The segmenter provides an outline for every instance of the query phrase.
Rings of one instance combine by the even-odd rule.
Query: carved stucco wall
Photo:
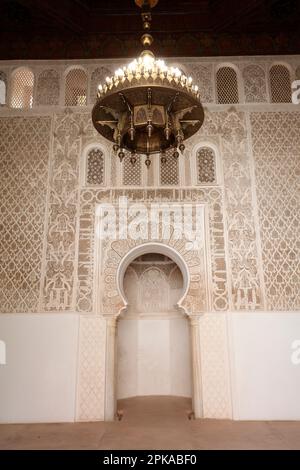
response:
[[[179,268],[176,263],[162,255],[149,257],[151,259],[144,259],[143,257],[132,262],[125,272],[123,284],[124,288],[124,293],[129,305],[126,314],[134,315],[142,313],[163,313],[176,312],[176,304],[182,296],[183,292],[183,277]]]
[[[204,125],[196,138],[215,143],[219,149],[222,161],[224,182],[224,205],[222,212],[225,218],[226,228],[228,267],[229,276],[228,280],[229,288],[229,309],[238,310],[253,310],[261,308],[261,289],[258,270],[257,233],[257,228],[255,224],[252,200],[252,187],[254,183],[251,179],[250,164],[250,151],[247,133],[246,114],[232,109],[226,112],[207,113]]]
[[[4,313],[19,312],[39,312],[40,283],[42,268],[44,233],[48,176],[51,119],[47,117],[9,117],[0,119],[0,311]]]
[[[78,380],[77,385],[77,400],[76,417],[77,421],[86,421],[105,420],[104,412],[105,408],[104,404],[105,376],[105,366],[106,326],[104,318],[98,315],[80,315],[79,346]]]
[[[211,141],[219,150],[223,178],[219,185],[184,188],[148,188],[129,190],[122,188],[90,189],[80,187],[80,173],[82,152],[87,144],[101,141],[94,130],[88,112],[63,112],[52,116],[10,117],[0,118],[1,184],[1,228],[0,307],[2,312],[77,311],[81,313],[79,356],[77,420],[104,419],[104,370],[97,376],[95,368],[103,369],[105,362],[105,322],[93,313],[94,249],[94,218],[96,205],[102,202],[117,202],[120,196],[126,195],[133,201],[199,202],[207,207],[209,223],[208,250],[209,260],[210,300],[211,317],[205,315],[200,322],[200,339],[204,379],[205,416],[231,417],[231,406],[228,377],[227,334],[223,311],[269,309],[291,310],[299,308],[299,257],[297,243],[299,224],[299,215],[297,194],[299,181],[299,112],[258,112],[248,113],[231,108],[224,111],[206,111],[205,125],[188,145],[187,152],[191,158],[193,146],[199,141]],[[118,265],[122,256],[115,251],[109,262]],[[116,183],[116,165],[113,159],[111,166],[111,181]],[[129,250],[129,241],[122,249]]]
[[[87,113],[67,113],[54,116],[52,151],[52,167],[50,183],[50,192],[48,208],[48,220],[47,237],[45,250],[43,286],[43,309],[47,311],[76,310],[77,261],[78,257],[78,230],[79,208],[79,172],[81,155],[83,146],[91,139],[97,143],[97,137]]]
[[[276,112],[266,113],[251,113],[253,152],[255,163],[256,186],[262,246],[264,280],[266,288],[267,306],[268,310],[295,310],[300,309],[300,284],[299,280],[300,266],[299,246],[300,226],[300,209],[299,205],[300,185],[300,112]]]
[[[154,202],[178,202],[201,203],[207,205],[210,223],[209,230],[211,257],[210,261],[211,267],[211,295],[214,310],[228,310],[228,300],[225,253],[224,231],[222,209],[222,191],[218,188],[205,188],[201,189],[157,189],[131,190],[129,194],[125,189],[104,191],[90,190],[81,191],[80,235],[79,233],[80,243],[83,251],[79,253],[78,268],[78,310],[90,312],[93,307],[93,273],[94,265],[93,260],[94,248],[94,231],[95,205],[104,202],[118,203],[119,197],[127,195],[129,201],[149,203]],[[110,258],[110,265],[107,270],[113,267],[116,269],[122,258],[136,243],[130,239],[122,242],[113,242],[113,247]],[[104,282],[115,284],[108,271]]]
[[[199,321],[201,360],[202,393],[203,401],[203,416],[207,418],[230,419],[232,415],[231,390],[230,391],[229,369],[226,316],[222,313],[210,313],[202,316]]]

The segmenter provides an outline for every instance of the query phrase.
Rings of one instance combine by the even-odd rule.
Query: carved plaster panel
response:
[[[228,245],[229,267],[229,277],[231,284],[231,296],[232,308],[236,310],[252,310],[261,308],[261,288],[259,278],[258,255],[256,241],[256,229],[254,219],[252,196],[252,184],[250,168],[250,155],[245,114],[232,108],[227,112],[207,113],[204,124],[197,136],[193,138],[193,143],[199,137],[204,140],[214,142],[216,135],[219,140],[220,156],[223,169],[224,187]]]
[[[91,421],[104,420],[104,414],[105,408],[104,404],[105,390],[105,365],[106,329],[106,323],[103,317],[84,315],[80,315],[79,345],[78,381],[77,386],[77,400],[76,421]]]
[[[200,345],[201,353],[201,368],[202,384],[203,406],[203,418],[226,419],[232,419],[232,412],[229,365],[227,332],[226,315],[219,313],[210,313],[203,316],[199,319]]]
[[[12,117],[14,118],[0,118],[0,282],[0,309],[2,313],[17,312],[35,312],[39,310],[38,305],[42,264],[46,199],[48,175],[48,167],[51,121],[50,117]]]
[[[267,308],[271,310],[296,310],[300,308],[300,281],[299,277],[300,269],[299,237],[300,215],[299,209],[300,179],[300,112],[259,112],[261,113],[251,113],[253,152],[255,163],[256,187],[257,192],[262,248],[263,268],[267,299]]]
[[[146,203],[155,202],[173,202],[200,203],[207,206],[209,223],[208,224],[209,241],[207,246],[208,254],[209,286],[210,308],[214,310],[228,310],[228,297],[225,254],[224,229],[222,210],[222,191],[218,188],[205,188],[201,189],[185,189],[179,190],[173,189],[133,190],[129,192],[125,190],[86,190],[81,192],[80,226],[79,241],[78,288],[77,304],[79,311],[93,312],[94,249],[95,251],[94,228],[95,208],[96,204],[108,202],[118,203],[119,197],[127,196],[130,202],[142,202]],[[112,251],[110,263],[117,267],[121,257]],[[135,243],[131,240],[125,240],[123,252],[130,249]]]

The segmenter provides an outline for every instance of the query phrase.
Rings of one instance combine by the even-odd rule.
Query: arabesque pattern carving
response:
[[[207,205],[209,217],[209,233],[211,260],[211,272],[209,276],[211,280],[211,309],[224,311],[228,309],[228,299],[227,276],[225,252],[222,191],[218,188],[186,189],[177,189],[157,189],[131,190],[129,194],[127,190],[86,190],[81,192],[80,225],[79,240],[78,283],[78,294],[77,303],[79,311],[91,312],[93,308],[93,285],[94,273],[93,256],[95,247],[94,228],[95,205],[106,202],[117,203],[120,197],[127,196],[130,202],[156,203],[171,202],[202,203]],[[121,257],[115,253],[111,253],[110,263],[117,267]],[[125,254],[134,244],[133,240],[125,240],[123,250]],[[106,310],[113,308],[107,305]]]
[[[72,300],[74,293],[75,274],[74,269],[77,212],[78,206],[78,176],[79,156],[81,152],[82,137],[88,122],[85,114],[73,113],[67,113],[55,116],[54,131],[52,173],[50,183],[50,192],[48,222],[47,244],[45,264],[45,273],[43,293],[44,310],[70,310],[73,306]]]
[[[143,256],[132,262],[126,271],[123,282],[124,292],[128,305],[126,315],[135,315],[141,313],[167,313],[172,311],[176,311],[176,305],[183,294],[183,277],[181,272],[176,263],[162,255],[156,255],[150,259],[143,260]]]
[[[246,103],[255,103],[266,102],[267,100],[266,81],[266,77],[264,69],[260,65],[251,64],[246,66],[243,70],[244,88],[245,95],[245,99]]]
[[[212,74],[212,66],[208,64],[206,66],[195,63],[187,63],[186,66],[188,75],[192,77],[194,82],[198,85],[201,91],[201,101],[204,103],[209,103],[213,102],[213,89],[212,85],[213,81]]]
[[[188,291],[181,305],[187,313],[203,312],[208,310],[207,293],[205,286],[205,253],[202,245],[199,249],[187,250],[187,239],[176,240],[172,237],[167,241],[157,237],[156,241],[167,245],[173,248],[184,258],[190,273],[190,282]],[[125,240],[118,240],[108,243],[103,255],[102,268],[102,276],[100,284],[101,311],[106,314],[111,314],[118,313],[123,306],[123,302],[116,289],[116,280],[118,267],[123,258],[128,251],[133,248],[148,242],[148,239],[138,240],[133,240],[127,239]]]
[[[99,84],[104,84],[105,82],[106,77],[111,77],[112,73],[108,68],[104,67],[99,67],[94,70],[91,75],[90,88],[90,103],[93,104],[96,102],[97,97],[97,93]]]
[[[200,135],[207,141],[213,141],[215,135],[219,136],[220,142],[220,152],[223,164],[225,191],[225,206],[227,215],[228,249],[230,264],[230,279],[232,286],[231,292],[233,308],[237,310],[252,310],[261,308],[261,290],[259,276],[257,256],[256,235],[253,212],[251,182],[249,162],[249,150],[247,140],[247,133],[245,117],[244,113],[232,109],[227,112],[207,113],[204,125],[200,131]]]
[[[0,311],[4,313],[17,312],[34,312],[38,311],[44,232],[46,197],[47,192],[48,166],[51,121],[50,117],[12,117],[14,118],[0,118],[0,201],[1,205],[0,216]]]
[[[40,74],[37,82],[36,97],[37,105],[59,105],[60,84],[59,75],[57,71],[52,69],[42,71]]]
[[[67,114],[55,117],[55,132],[53,144],[53,157],[48,235],[45,266],[44,299],[45,310],[62,310],[74,308],[75,295],[74,284],[78,268],[78,307],[80,311],[92,312],[93,254],[93,221],[95,204],[104,201],[117,202],[119,196],[128,195],[126,190],[85,190],[81,193],[79,257],[77,265],[75,244],[78,203],[78,161],[83,144],[96,138],[88,114]],[[232,302],[236,309],[253,309],[261,308],[261,288],[259,280],[257,260],[256,235],[254,227],[246,127],[244,114],[232,110],[228,112],[207,113],[205,124],[196,138],[205,137],[206,142],[219,136],[221,158],[223,162],[225,182],[225,196],[228,228],[230,281],[232,285]],[[208,204],[210,217],[210,246],[212,261],[213,297],[213,310],[223,310],[228,308],[224,249],[223,204],[222,192],[219,188],[213,189],[189,189],[134,190],[130,192],[130,200],[151,201],[196,201]],[[298,147],[291,147],[297,141],[297,113],[281,113],[288,124],[286,132],[283,121],[279,120],[280,124],[279,131],[275,133],[276,123],[274,119],[266,121],[270,138],[266,136],[263,114],[255,114],[261,125],[256,127],[254,137],[254,152],[257,166],[264,157],[265,166],[260,166],[263,176],[271,169],[277,168],[271,157],[265,158],[265,154],[274,148],[273,157],[282,165],[281,174],[289,166],[291,174],[297,174]],[[276,285],[270,268],[269,273],[265,272],[265,281],[273,279],[272,291],[278,284],[281,294],[271,294],[271,287],[267,287],[270,308],[294,308],[297,304],[295,291],[297,283],[291,288],[293,276],[287,273],[283,283],[278,276]],[[296,201],[294,196],[287,201],[282,195],[286,191],[283,187],[278,202],[282,208],[282,213],[286,213],[285,204],[292,204]],[[265,181],[257,179],[259,196],[262,200],[261,187],[266,186],[269,180]],[[288,256],[292,256],[293,250],[289,243],[293,239],[289,233],[287,252]],[[5,142],[10,136],[10,131],[3,131]],[[262,226],[262,234],[266,237],[269,232]],[[25,132],[29,137],[30,120],[25,122],[29,122]],[[18,118],[11,118],[13,122],[21,123]],[[283,296],[281,300],[274,300],[276,295]],[[283,224],[277,211],[278,223]],[[263,241],[265,251],[267,245],[265,237]],[[294,186],[288,185],[289,194]],[[264,260],[273,256],[266,256],[264,251]],[[290,138],[283,138],[283,132]],[[278,152],[285,157],[280,159]],[[16,149],[20,147],[16,140]],[[26,141],[30,142],[30,138],[26,137]],[[290,259],[290,267],[294,266]],[[270,180],[275,181],[275,175]],[[291,279],[288,283],[287,276]]]
[[[251,114],[252,137],[255,162],[255,168],[262,249],[264,275],[267,298],[267,308],[271,310],[296,310],[300,308],[300,263],[299,238],[300,214],[299,210],[300,178],[300,112],[261,112]]]

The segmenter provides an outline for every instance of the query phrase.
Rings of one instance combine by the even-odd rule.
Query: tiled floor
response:
[[[0,425],[0,449],[105,449],[109,450],[118,449],[300,449],[300,422],[252,422],[209,420],[189,420],[188,416],[191,406],[189,399],[170,397],[139,397],[121,401],[118,408],[123,410],[123,420],[109,423],[34,424]]]

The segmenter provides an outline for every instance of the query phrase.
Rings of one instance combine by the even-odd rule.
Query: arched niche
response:
[[[140,255],[132,261],[127,268],[123,280],[123,289],[128,304],[118,318],[117,325],[117,355],[116,359],[117,367],[117,399],[121,400],[139,396],[158,396],[183,397],[188,400],[192,398],[192,368],[189,318],[182,310],[177,308],[177,304],[183,293],[183,278],[182,273],[177,264],[166,255],[155,252]],[[122,406],[122,402],[118,403],[118,407]]]
[[[183,301],[188,291],[190,282],[190,276],[189,269],[185,260],[180,253],[168,245],[160,243],[150,242],[152,243],[146,243],[132,249],[125,255],[117,270],[117,287],[124,304],[124,306],[119,313],[125,308],[127,307],[128,303],[124,290],[123,282],[125,273],[130,264],[137,258],[146,254],[155,253],[163,255],[171,259],[178,267],[182,273],[183,281],[182,296],[179,298],[177,303],[178,307],[182,307]]]

